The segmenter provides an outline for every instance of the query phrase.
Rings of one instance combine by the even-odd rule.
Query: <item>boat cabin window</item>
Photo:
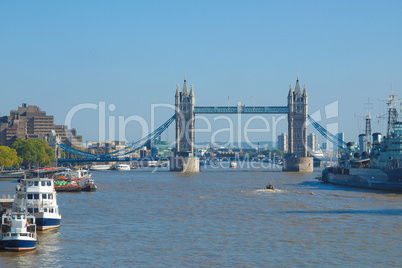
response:
[[[51,186],[51,181],[47,181],[47,186]]]
[[[53,194],[49,194],[48,197],[48,199],[53,199]]]
[[[39,194],[34,194],[34,199],[38,199],[37,200],[39,199]]]
[[[28,208],[28,213],[33,213],[33,208]]]
[[[38,213],[38,208],[34,208],[34,213]]]
[[[38,181],[34,181],[34,186],[38,186],[39,184],[39,182]]]
[[[46,186],[46,181],[41,181],[41,186]]]
[[[28,186],[32,186],[33,184],[33,182],[32,181],[28,181]]]
[[[33,194],[27,194],[27,199],[33,199]]]
[[[53,213],[54,211],[53,207],[52,209],[51,207],[49,210],[50,213]]]
[[[48,208],[44,208],[44,212],[48,212]]]

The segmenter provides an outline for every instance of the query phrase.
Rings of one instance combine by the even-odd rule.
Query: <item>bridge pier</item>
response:
[[[186,157],[174,156],[170,158],[170,171],[179,172],[199,172],[200,170],[200,162],[198,157]]]
[[[313,157],[286,157],[284,158],[283,167],[283,171],[288,172],[313,172]]]

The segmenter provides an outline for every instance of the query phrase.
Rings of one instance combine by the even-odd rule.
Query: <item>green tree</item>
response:
[[[38,164],[41,166],[46,166],[50,165],[51,161],[55,159],[54,154],[52,149],[45,140],[23,140],[19,138],[13,143],[12,147],[17,151],[18,156],[23,159],[23,164],[27,166],[31,166],[31,164]]]
[[[8,147],[6,146],[0,146],[0,170],[3,170],[4,167],[8,167],[19,166],[19,165],[22,161],[23,160],[19,157],[18,156],[16,150]]]

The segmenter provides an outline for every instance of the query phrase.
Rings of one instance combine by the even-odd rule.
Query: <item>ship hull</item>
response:
[[[38,218],[40,217],[36,218],[37,230],[46,230],[48,229],[60,227],[61,219],[59,218]]]
[[[9,240],[2,240],[2,244],[4,249],[14,251],[19,251],[32,250],[36,248],[37,242],[37,241],[33,239],[27,240],[15,239],[11,239]]]
[[[322,181],[334,184],[352,187],[374,189],[378,190],[395,191],[402,192],[402,169],[400,168],[391,170],[369,169],[371,168],[363,169],[347,169],[333,168],[331,169],[324,169],[322,176]]]

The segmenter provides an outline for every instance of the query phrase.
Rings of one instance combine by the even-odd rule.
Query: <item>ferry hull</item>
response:
[[[357,171],[361,174],[343,174],[335,172],[329,172],[328,170],[324,170],[322,176],[322,181],[334,184],[352,187],[361,188],[365,188],[378,190],[395,191],[402,191],[402,169],[396,169],[392,171],[384,171],[377,169],[365,169]]]
[[[36,218],[37,231],[38,230],[46,230],[48,229],[60,227],[61,219],[47,218]]]
[[[18,251],[32,250],[36,248],[37,244],[37,241],[35,240],[2,240],[2,242],[3,248],[7,250]]]

